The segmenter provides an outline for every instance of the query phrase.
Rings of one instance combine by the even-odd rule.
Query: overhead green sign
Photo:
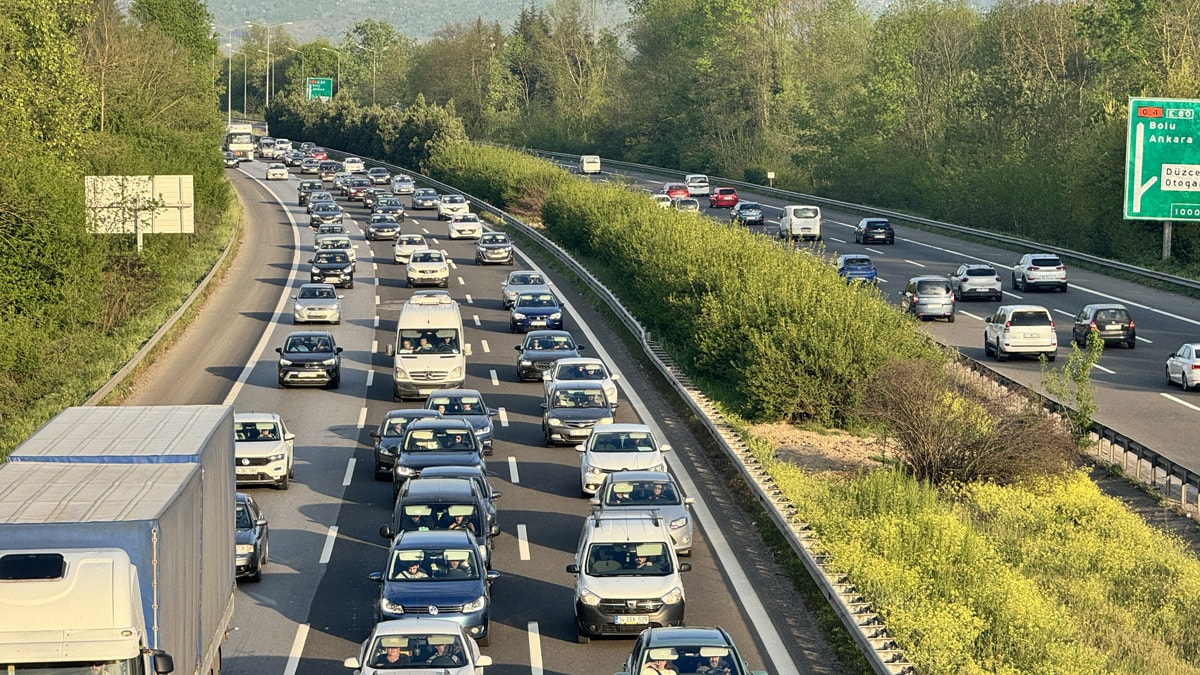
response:
[[[1130,98],[1129,113],[1125,191],[1125,219],[1200,221],[1200,100],[1144,98]]]
[[[313,100],[330,101],[333,95],[333,78],[307,78],[306,82],[307,100]]]

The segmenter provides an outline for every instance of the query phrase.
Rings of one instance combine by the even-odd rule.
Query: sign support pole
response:
[[[1167,220],[1163,222],[1162,249],[1162,258],[1164,261],[1171,258],[1172,241],[1173,221]]]

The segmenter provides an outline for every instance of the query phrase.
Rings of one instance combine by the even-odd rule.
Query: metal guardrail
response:
[[[488,213],[536,243],[569,269],[597,294],[638,340],[647,356],[703,423],[713,438],[724,450],[744,480],[807,569],[824,596],[838,615],[874,671],[880,675],[909,675],[917,673],[915,666],[907,660],[888,632],[882,619],[845,575],[827,569],[828,558],[811,528],[799,518],[796,509],[785,497],[769,474],[712,403],[687,377],[660,345],[650,340],[650,335],[614,294],[563,249],[532,227],[486,202],[463,194],[477,209]],[[401,167],[372,160],[371,165],[409,174],[436,189],[462,194],[461,190]],[[349,156],[347,152],[330,150],[331,155]]]

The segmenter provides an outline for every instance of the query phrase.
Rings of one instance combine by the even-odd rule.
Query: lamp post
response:
[[[372,49],[358,44],[358,48],[370,52],[372,56],[372,106],[376,106],[376,75],[378,55],[389,48],[389,45],[378,49]]]
[[[227,129],[232,120],[232,114],[231,95],[232,91],[231,74],[232,52],[232,33],[235,28],[221,25],[213,24],[214,28],[224,29],[228,31],[228,42],[226,46],[230,51],[227,62]]]
[[[322,50],[327,51],[333,52],[337,54],[337,75],[336,79],[337,83],[337,91],[334,95],[340,94],[340,63],[342,51],[330,48],[321,47]]]
[[[273,64],[270,47],[271,41],[271,34],[274,29],[286,25],[293,25],[291,21],[274,24],[266,24],[248,21],[244,21],[244,25],[256,25],[265,28],[267,37],[266,50],[268,60],[265,98],[264,111],[269,105],[273,84]]]
[[[305,55],[303,51],[288,47],[288,51],[299,54],[301,59],[303,87],[303,95],[306,101],[309,97],[308,82]]]

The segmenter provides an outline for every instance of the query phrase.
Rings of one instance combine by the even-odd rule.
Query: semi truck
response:
[[[235,583],[235,503],[233,411],[227,406],[141,407],[70,408],[51,420],[15,450],[0,468],[0,672],[63,675],[84,672],[130,675],[172,672],[185,675],[220,675],[221,647],[233,620]]]
[[[233,152],[241,161],[252,161],[255,148],[254,126],[250,123],[239,123],[228,123],[223,147],[224,151]]]

